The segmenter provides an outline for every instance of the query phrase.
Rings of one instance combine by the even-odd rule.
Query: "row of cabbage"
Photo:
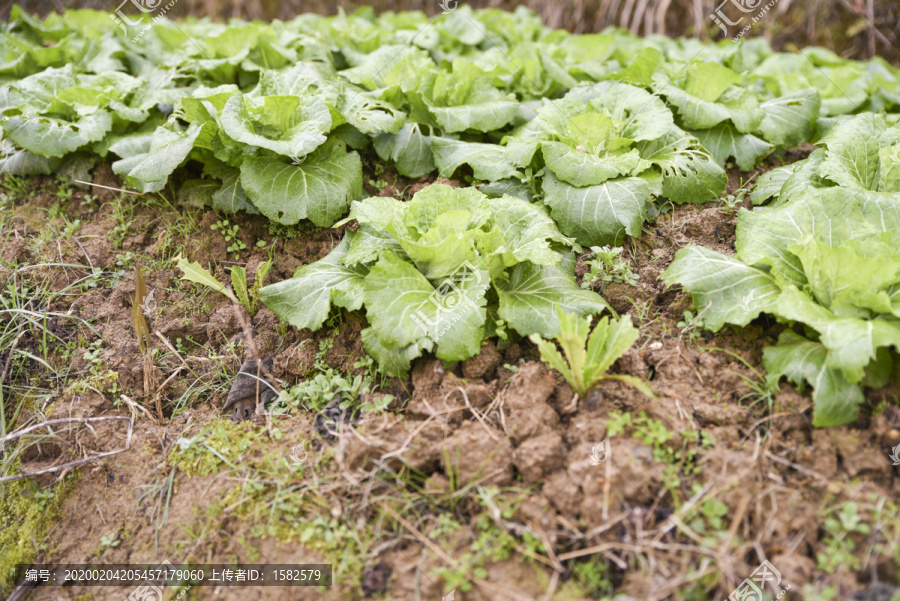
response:
[[[764,350],[764,365],[771,385],[785,377],[795,384],[812,386],[815,405],[814,424],[821,427],[854,422],[864,401],[863,387],[880,388],[886,385],[900,363],[897,352],[900,347],[900,126],[890,126],[883,116],[867,112],[835,125],[807,159],[770,171],[763,176],[750,196],[757,205],[774,198],[770,204],[739,213],[735,256],[729,256],[696,245],[680,250],[662,280],[681,284],[694,295],[695,306],[705,325],[716,331],[725,324],[744,326],[764,312],[791,326],[780,335],[778,344]]]
[[[525,8],[510,12],[462,8],[430,20],[420,13],[311,16],[269,24],[197,20],[115,23],[105,12],[74,11],[38,22],[16,7],[1,37],[0,173],[78,172],[105,158],[128,185],[144,192],[176,189],[181,197],[228,212],[247,211],[289,225],[305,219],[328,228],[347,215],[357,224],[326,259],[301,268],[294,278],[263,289],[263,298],[282,318],[299,327],[320,328],[332,306],[367,310],[366,348],[389,374],[405,374],[412,359],[427,351],[449,362],[476,355],[485,336],[559,334],[556,306],[584,316],[608,307],[599,294],[579,288],[574,277],[574,254],[583,245],[619,244],[664,203],[699,203],[723,194],[728,162],[747,172],[763,157],[808,141],[822,144],[807,160],[766,173],[753,191],[754,203],[776,197],[772,205],[740,213],[736,258],[693,247],[681,251],[664,279],[693,291],[698,311],[707,328],[746,324],[764,311],[794,326],[764,357],[771,382],[784,377],[814,386],[817,426],[854,420],[862,399],[862,385],[883,386],[893,367],[899,342],[900,268],[897,252],[900,88],[899,72],[879,59],[853,63],[816,47],[797,53],[775,53],[761,40],[714,44],[657,37],[642,39],[617,31],[577,36],[547,29]],[[370,147],[404,176],[471,174],[481,191],[431,186],[409,202],[363,197],[361,152]]]
[[[465,164],[490,196],[509,194],[546,203],[562,232],[583,244],[615,244],[637,231],[657,199],[675,203],[708,201],[724,191],[728,160],[747,171],[766,154],[817,138],[836,121],[853,112],[900,110],[900,74],[881,60],[853,63],[822,49],[807,49],[803,54],[773,53],[763,40],[715,44],[655,37],[642,39],[617,31],[581,36],[545,29],[531,12],[474,11],[465,6],[431,20],[416,12],[375,16],[369,11],[334,17],[303,15],[290,22],[133,21],[130,29],[99,11],[71,11],[39,21],[16,7],[0,39],[2,64],[0,172],[30,173],[83,168],[97,157],[114,159],[114,171],[137,190],[161,191],[174,175],[185,197],[227,211],[259,212],[285,225],[308,219],[318,226],[332,226],[363,193],[360,151],[372,145],[382,160],[392,160],[400,174],[415,178],[436,170],[448,176]]]

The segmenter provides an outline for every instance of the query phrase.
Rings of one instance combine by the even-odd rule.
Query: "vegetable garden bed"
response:
[[[138,40],[128,38],[102,11],[72,11],[40,21],[15,7],[3,37],[0,171],[4,178],[2,297],[3,436],[52,416],[135,415],[132,450],[67,476],[30,478],[0,496],[0,550],[14,561],[202,561],[332,562],[337,576],[327,598],[533,598],[695,599],[726,596],[764,560],[776,567],[793,594],[814,600],[894,593],[900,554],[891,450],[898,444],[897,373],[900,323],[900,71],[883,61],[849,62],[822,48],[775,54],[762,39],[714,44],[611,32],[578,36],[545,29],[530,12],[459,9],[433,20],[418,13],[302,16],[282,24],[159,20]],[[1,458],[6,476],[121,447],[112,425],[96,439],[78,430],[18,443]],[[273,390],[249,422],[234,424],[218,414],[239,365],[273,358],[254,375]],[[29,512],[11,498],[44,499],[56,523],[25,533]],[[98,517],[83,509],[105,497]]]

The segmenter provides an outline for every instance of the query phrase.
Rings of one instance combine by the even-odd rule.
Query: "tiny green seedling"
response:
[[[341,394],[342,400],[340,410],[348,407],[364,393],[368,392],[371,383],[361,375],[353,376],[344,376],[332,368],[328,368],[314,377],[299,384],[291,389],[289,393],[283,393],[282,405],[285,409],[289,405],[315,411],[320,411],[337,396]]]
[[[629,315],[617,320],[603,317],[588,338],[592,317],[581,318],[574,314],[566,312],[557,306],[557,313],[560,325],[560,333],[555,339],[562,349],[562,355],[552,342],[543,339],[536,333],[529,338],[538,346],[542,360],[560,373],[579,395],[583,397],[600,382],[606,379],[617,379],[634,387],[651,398],[656,398],[647,384],[641,379],[625,374],[606,374],[607,370],[632,346],[639,336],[639,331],[633,327]]]
[[[101,537],[100,542],[100,547],[117,547],[121,542],[118,538],[118,532],[112,532]]]
[[[685,333],[689,334],[692,341],[699,336],[699,332],[697,330],[697,326],[701,323],[700,319],[701,315],[699,314],[695,316],[692,311],[686,310],[684,313],[684,317],[676,323],[676,327],[682,329],[682,335]]]
[[[235,224],[232,225],[228,220],[221,220],[209,227],[213,230],[220,230],[225,240],[229,245],[226,250],[230,253],[234,254],[236,259],[239,260],[242,251],[247,249],[247,245],[243,242],[239,236],[239,225]]]
[[[124,270],[127,269],[133,265],[135,257],[135,254],[131,251],[127,251],[124,253],[117,253],[115,265],[119,268]]]
[[[72,221],[67,223],[63,232],[62,233],[62,237],[67,239],[75,236],[78,232],[82,224],[81,219],[76,219]]]
[[[588,289],[592,288],[595,282],[603,282],[602,289],[612,282],[626,283],[632,286],[636,286],[639,278],[632,270],[630,266],[621,255],[623,249],[619,247],[604,246],[600,247],[595,246],[590,248],[595,258],[587,260],[585,264],[590,267],[590,271],[583,276],[582,288]]]

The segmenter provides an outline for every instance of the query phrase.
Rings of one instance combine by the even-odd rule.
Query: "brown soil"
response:
[[[888,455],[899,414],[892,407],[849,428],[812,429],[809,398],[785,384],[768,397],[760,393],[763,347],[774,343],[783,326],[763,318],[744,328],[711,333],[676,327],[690,305],[690,296],[657,281],[679,248],[694,243],[733,253],[736,213],[720,205],[682,206],[658,218],[623,253],[639,279],[638,285],[610,284],[602,292],[617,312],[630,314],[642,338],[611,370],[645,378],[658,398],[652,401],[619,381],[606,381],[586,398],[577,398],[556,373],[549,373],[529,341],[486,342],[480,355],[453,367],[427,357],[415,362],[410,380],[387,380],[383,389],[396,397],[387,414],[366,413],[331,440],[316,432],[312,413],[263,416],[231,427],[233,469],[176,463],[173,454],[193,437],[226,422],[220,411],[240,365],[253,357],[238,311],[222,296],[181,281],[172,259],[179,250],[225,279],[226,242],[211,226],[224,216],[210,211],[186,215],[126,196],[134,217],[119,249],[107,234],[118,224],[112,211],[96,207],[117,197],[106,190],[89,206],[80,190],[64,206],[68,220],[81,219],[77,237],[36,245],[41,229],[60,225],[46,218],[46,209],[57,203],[51,182],[34,179],[35,197],[17,201],[3,233],[1,288],[11,276],[13,265],[39,265],[29,277],[44,277],[58,290],[91,271],[47,263],[88,265],[119,274],[80,295],[61,298],[50,310],[86,321],[61,320],[52,327],[82,348],[99,338],[104,343],[93,363],[79,349],[66,368],[83,379],[95,365],[118,376],[118,394],[61,385],[42,408],[47,418],[135,415],[131,450],[81,467],[38,559],[47,563],[177,563],[335,563],[335,584],[330,590],[267,588],[259,596],[268,599],[440,599],[452,589],[445,577],[450,567],[464,572],[472,584],[456,584],[456,599],[590,599],[612,592],[585,584],[584,564],[600,565],[604,583],[629,599],[723,599],[766,558],[792,587],[787,599],[832,585],[838,599],[875,598],[885,583],[897,582],[897,515],[873,522],[878,507],[893,508],[900,486]],[[366,355],[359,337],[365,317],[338,313],[319,332],[297,331],[263,307],[250,322],[259,357],[274,357],[273,377],[284,389],[315,375],[317,358],[341,372],[363,373],[353,365]],[[341,238],[341,231],[301,229],[295,238],[273,233],[264,218],[228,215],[248,247],[240,259],[251,277],[268,255],[276,259],[266,283],[288,279],[297,267],[325,256]],[[31,471],[60,462],[64,452],[95,453],[122,447],[126,422],[114,421],[29,449],[19,470]],[[134,271],[116,266],[117,255],[131,251],[156,305],[148,317],[152,365],[143,360],[131,323]],[[323,530],[368,532],[358,555],[340,565],[347,538],[335,550],[316,537],[300,541],[299,532],[319,518],[330,525]],[[816,556],[834,552],[833,518],[852,503],[871,531],[837,532],[849,556],[828,572]],[[123,599],[131,591],[117,587],[36,588],[28,599]],[[257,590],[194,587],[187,598],[243,599]],[[309,454],[303,469],[285,477],[287,458],[300,442]],[[383,175],[389,193],[411,194],[423,184]],[[608,437],[612,454],[600,465],[592,465],[593,448]],[[672,438],[655,450],[650,424],[662,425]],[[479,540],[485,573],[465,563]],[[119,185],[103,165],[94,174],[96,184]],[[897,397],[893,386],[870,396],[873,403]],[[631,427],[617,427],[626,411],[632,415]],[[254,246],[257,240],[276,241],[272,250]],[[732,173],[728,192],[737,191],[739,175]],[[265,468],[284,479],[267,481]],[[100,543],[113,532],[119,544]],[[450,516],[459,528],[445,527]]]

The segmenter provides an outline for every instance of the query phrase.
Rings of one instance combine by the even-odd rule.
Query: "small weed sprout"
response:
[[[213,230],[221,232],[225,240],[229,245],[225,251],[235,254],[235,260],[240,260],[240,255],[242,251],[247,249],[247,245],[240,239],[239,234],[240,227],[236,224],[230,224],[229,220],[220,220],[215,224],[209,227]]]
[[[819,568],[829,573],[833,573],[840,568],[847,568],[854,570],[860,570],[860,561],[855,553],[857,544],[851,534],[870,535],[871,527],[862,520],[859,514],[859,507],[857,503],[850,501],[837,512],[836,517],[830,517],[824,521],[823,527],[827,534],[824,538],[825,544],[825,550],[816,554]]]
[[[722,210],[727,214],[735,213],[741,206],[743,202],[743,197],[729,194],[721,198],[721,201],[723,205]]]
[[[80,219],[76,219],[66,223],[66,227],[62,233],[62,237],[65,239],[74,237],[78,232],[80,228],[82,223]]]
[[[723,206],[721,210],[725,213],[730,215],[738,211],[741,207],[745,197],[750,187],[750,181],[745,182],[741,177],[740,186],[733,194],[726,194],[720,199]]]
[[[57,177],[57,188],[55,192],[56,196],[62,201],[65,202],[71,199],[73,192],[69,182],[66,178],[62,177]]]
[[[391,395],[373,396],[372,391],[381,387],[384,382],[378,382],[379,372],[375,371],[373,358],[368,357],[354,364],[354,369],[366,369],[365,373],[360,375],[343,374],[325,364],[321,357],[324,351],[320,350],[317,356],[316,365],[317,375],[295,386],[288,393],[282,393],[272,406],[273,413],[286,413],[292,408],[296,409],[300,408],[320,412],[339,395],[341,396],[340,411],[358,406],[360,410],[367,412],[376,412],[385,410],[395,398]]]
[[[259,290],[263,287],[266,276],[272,264],[271,259],[259,265],[257,269],[252,287],[249,286],[246,271],[243,267],[235,265],[231,270],[232,287],[239,300],[251,316],[255,315],[257,311],[260,298],[259,295]]]
[[[256,269],[256,275],[251,287],[247,281],[247,270],[239,265],[231,267],[231,285],[235,292],[230,290],[212,274],[199,263],[192,263],[180,255],[175,258],[175,263],[184,274],[181,279],[203,285],[227,296],[232,302],[237,303],[244,307],[251,316],[256,315],[256,311],[259,306],[259,290],[263,285],[273,261],[262,262]]]
[[[103,341],[102,339],[98,339],[90,344],[88,348],[84,350],[84,359],[90,366],[90,372],[94,375],[99,375],[103,360],[99,357],[102,351]]]
[[[130,221],[121,220],[108,232],[107,236],[113,243],[117,249],[121,249],[125,239],[128,235],[132,222]]]
[[[288,398],[281,398],[277,401],[279,409],[286,409],[285,402],[295,408],[303,407],[305,409],[320,412],[338,395],[342,396],[341,409],[347,408],[365,392],[368,392],[370,382],[362,376],[346,377],[333,368],[329,368],[322,373],[293,387],[288,394]]]
[[[124,253],[117,253],[115,265],[122,271],[129,270],[133,266],[135,257],[134,253],[131,251],[127,251]]]
[[[375,188],[380,191],[388,186],[387,182],[380,178],[377,180],[370,178],[367,183],[371,186]]]
[[[687,309],[684,313],[683,319],[677,322],[675,327],[682,329],[682,336],[686,333],[688,334],[691,340],[696,340],[700,335],[699,331],[697,328],[701,323],[699,314],[695,316],[693,312]]]
[[[375,179],[371,178],[367,179],[367,183],[380,191],[387,187],[388,183],[381,177],[385,172],[385,166],[377,162],[374,166],[374,170]]]
[[[588,289],[592,288],[595,282],[602,282],[601,289],[614,282],[625,283],[636,287],[639,277],[632,270],[630,266],[621,255],[623,249],[619,247],[604,246],[600,247],[591,247],[593,258],[587,260],[585,264],[590,267],[590,271],[583,276],[582,288]]]

